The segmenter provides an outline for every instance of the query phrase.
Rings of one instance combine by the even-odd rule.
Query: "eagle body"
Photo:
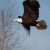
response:
[[[38,1],[34,2],[35,1],[31,2],[26,0],[26,1],[23,2],[24,12],[23,16],[21,17],[23,22],[22,23],[23,26],[29,31],[30,31],[30,26],[36,26],[36,24],[39,23],[35,21],[38,19],[39,15],[39,9],[40,5],[39,5]]]
[[[23,3],[24,11],[23,16],[18,16],[18,19],[14,19],[15,22],[21,23],[24,27],[25,28],[29,31],[30,31],[30,26],[34,26],[38,29],[46,29],[47,27],[46,22],[43,20],[38,21],[39,15],[39,11],[40,5],[38,1],[36,0],[25,0]]]
[[[39,15],[39,3],[37,2],[35,2],[35,4],[30,2],[31,1],[27,2],[29,1],[24,1],[23,3],[24,9],[24,13],[22,19],[23,19],[23,23],[29,25],[36,25],[37,22],[35,21],[38,19]],[[36,5],[38,4],[38,8],[36,8]],[[30,6],[30,4],[31,4],[31,5]],[[36,10],[37,10],[37,11],[36,12]],[[36,3],[37,3],[37,4],[36,4]]]

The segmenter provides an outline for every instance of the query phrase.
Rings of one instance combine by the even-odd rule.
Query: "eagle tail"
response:
[[[41,21],[36,21],[38,22],[40,26],[36,26],[37,29],[42,30],[47,28],[47,25],[45,21],[43,20],[39,20]]]

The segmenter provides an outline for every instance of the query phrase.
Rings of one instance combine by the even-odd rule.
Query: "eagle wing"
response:
[[[31,2],[27,0],[28,1],[24,1],[23,3],[24,11],[23,18],[22,16],[23,21],[24,25],[23,23],[24,28],[26,28],[29,32],[30,30],[30,25],[33,21],[35,25],[35,21],[38,19],[39,15],[39,8],[36,3],[31,3]],[[37,7],[36,8],[36,6],[37,6]]]
[[[23,3],[24,11],[24,16],[29,17],[31,18],[32,16],[33,20],[37,20],[39,16],[39,10],[40,6],[38,1],[34,2],[35,1],[32,2],[28,1],[24,1]]]

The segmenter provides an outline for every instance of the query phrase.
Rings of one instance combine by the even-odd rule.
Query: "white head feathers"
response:
[[[13,20],[15,22],[22,23],[22,21],[23,23],[22,18],[18,18]]]

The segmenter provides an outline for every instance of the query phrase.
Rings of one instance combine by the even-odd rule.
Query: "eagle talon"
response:
[[[39,27],[41,25],[39,23],[35,25]]]

